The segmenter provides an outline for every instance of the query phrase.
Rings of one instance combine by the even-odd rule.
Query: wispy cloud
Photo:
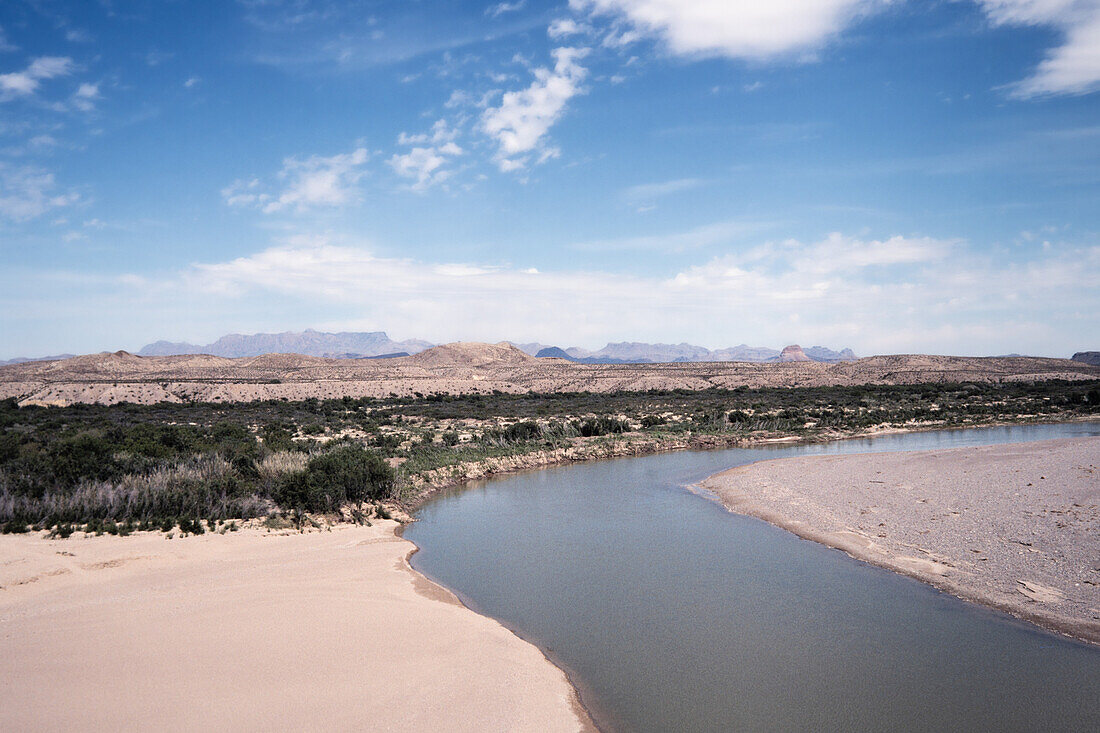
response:
[[[77,90],[72,96],[71,101],[73,107],[82,111],[87,112],[94,110],[96,101],[101,98],[98,84],[86,83],[81,83]]]
[[[625,202],[632,205],[641,205],[651,203],[657,199],[684,191],[695,189],[705,184],[703,180],[696,178],[681,178],[660,182],[630,186],[622,192],[622,197]]]
[[[77,193],[70,191],[59,191],[53,174],[36,166],[14,166],[0,161],[0,216],[15,221],[23,221],[37,217],[50,210],[75,204],[80,198]]]
[[[0,26],[0,52],[10,52],[18,50],[18,47],[9,41],[2,26]]]
[[[574,35],[589,33],[592,29],[587,25],[572,18],[560,18],[551,22],[547,31],[549,37],[556,40]]]
[[[91,34],[85,30],[77,28],[71,28],[66,31],[65,36],[66,40],[75,43],[90,43],[94,40]]]
[[[573,249],[592,252],[627,251],[638,251],[662,253],[679,253],[725,245],[730,245],[748,235],[766,228],[769,224],[757,222],[723,221],[695,227],[688,230],[632,237],[623,237],[579,242],[571,245]]]
[[[1063,34],[1063,43],[1050,50],[1031,76],[1011,86],[1013,97],[1026,98],[1047,95],[1088,93],[1100,88],[1100,0],[977,0],[994,24],[1052,27]]]
[[[301,212],[320,207],[338,207],[356,203],[360,194],[357,184],[366,172],[364,167],[370,156],[365,148],[360,147],[350,152],[326,157],[314,155],[304,159],[288,157],[277,177],[283,184],[281,191],[272,194],[258,179],[239,180],[222,190],[223,198],[229,206],[256,207],[265,213],[274,213],[287,210]]]
[[[74,66],[72,59],[67,57],[39,57],[33,60],[23,71],[0,74],[0,101],[33,94],[38,90],[42,81],[70,74],[73,70]]]
[[[526,5],[526,0],[515,0],[512,2],[501,2],[486,8],[485,13],[487,16],[495,18],[508,13],[516,12],[523,9]]]

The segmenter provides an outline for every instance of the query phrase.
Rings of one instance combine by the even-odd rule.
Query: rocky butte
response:
[[[808,362],[812,361],[810,357],[806,355],[800,346],[796,344],[787,346],[783,349],[777,359],[780,362]]]

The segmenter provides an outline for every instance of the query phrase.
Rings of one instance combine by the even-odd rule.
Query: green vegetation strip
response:
[[[302,526],[312,512],[363,521],[438,469],[604,441],[675,441],[702,436],[720,436],[729,443],[783,436],[824,439],[881,427],[923,428],[1075,419],[1100,415],[1100,382],[1047,382],[1024,383],[792,388],[556,394],[433,396],[414,399],[355,399],[251,402],[234,404],[78,405],[62,408],[18,407],[13,400],[0,401],[0,531],[12,532],[47,528],[64,537],[76,528],[125,534],[136,529],[233,530],[237,520],[264,516],[273,525]]]

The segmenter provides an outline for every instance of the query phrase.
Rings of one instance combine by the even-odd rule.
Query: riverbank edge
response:
[[[966,602],[1004,613],[1042,629],[1093,647],[1100,647],[1100,623],[1068,617],[1028,606],[1026,598],[1016,601],[993,596],[971,586],[901,562],[892,556],[871,548],[851,537],[810,526],[801,521],[789,518],[779,510],[760,502],[743,491],[736,492],[725,486],[720,487],[729,498],[720,495],[713,487],[720,486],[722,477],[771,460],[789,460],[785,459],[765,459],[718,472],[695,484],[701,495],[719,504],[732,513],[760,520],[802,538],[843,552],[854,559],[922,582]],[[914,453],[932,453],[941,449],[926,451],[910,451]],[[1094,422],[1095,420],[1075,420],[1066,422]]]
[[[411,493],[392,502],[404,514],[403,521],[415,521],[414,512],[438,494],[473,483],[558,466],[687,450],[720,450],[734,448],[752,448],[770,445],[807,445],[912,433],[1004,427],[1100,422],[1100,414],[1070,418],[983,422],[963,425],[939,425],[931,424],[879,427],[864,429],[838,430],[810,435],[760,433],[756,435],[707,433],[658,439],[637,433],[624,438],[594,437],[569,447],[535,451],[508,456],[464,462],[431,470],[413,477]]]
[[[416,577],[431,586],[431,592],[439,594],[441,600],[459,605],[470,612],[489,619],[501,626],[520,641],[537,649],[544,659],[563,674],[572,691],[571,702],[573,710],[581,724],[580,733],[604,733],[615,728],[610,725],[608,715],[596,705],[594,696],[583,683],[578,675],[561,660],[556,657],[551,650],[539,642],[524,635],[520,629],[514,627],[505,621],[477,608],[471,599],[417,569],[413,564],[412,559],[421,549],[415,542],[404,537],[404,531],[410,522],[402,522],[392,530],[397,538],[413,546],[404,557],[405,568]]]

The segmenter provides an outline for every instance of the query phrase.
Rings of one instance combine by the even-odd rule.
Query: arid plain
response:
[[[22,404],[62,406],[77,403],[236,402],[273,399],[409,396],[434,394],[607,392],[748,387],[798,387],[842,385],[1097,379],[1100,368],[1068,359],[1025,357],[967,357],[924,355],[875,356],[834,364],[811,362],[768,363],[728,362],[600,365],[572,363],[561,359],[535,358],[508,344],[457,343],[436,347],[412,356],[380,360],[329,359],[291,354],[275,354],[236,359],[201,355],[141,357],[124,352],[94,354],[56,361],[21,363],[0,368],[0,398],[16,397]]]

